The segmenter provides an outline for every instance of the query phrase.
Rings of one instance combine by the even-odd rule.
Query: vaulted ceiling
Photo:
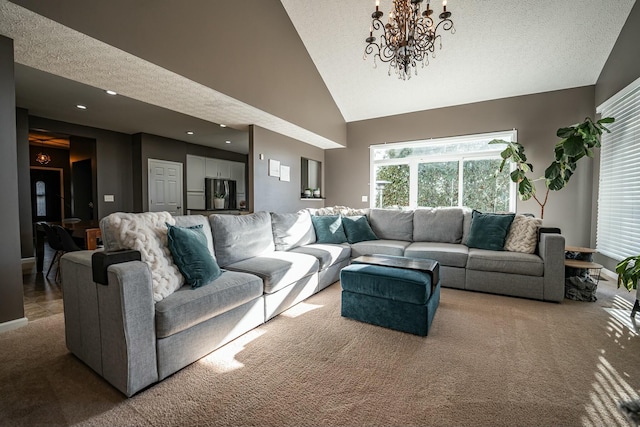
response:
[[[224,27],[227,12],[243,6],[222,0],[208,0],[179,3],[158,3],[152,0],[114,1],[82,5],[78,0],[65,0],[54,4],[28,0],[0,0],[0,34],[14,39],[16,54],[16,90],[18,107],[28,108],[34,115],[129,133],[145,132],[246,153],[249,141],[239,136],[252,123],[325,149],[344,146],[346,130],[331,130],[329,125],[447,106],[595,84],[635,0],[449,0],[448,10],[452,11],[456,34],[444,33],[441,50],[408,81],[398,80],[383,63],[374,68],[372,59],[362,60],[375,0],[264,0],[251,2],[252,8],[260,7],[249,26]],[[254,81],[222,81],[220,70],[238,63],[255,66],[250,76],[260,76],[262,72],[284,74],[284,83],[302,73],[301,80],[291,82],[291,87],[264,87]],[[325,123],[313,108],[314,103],[325,105],[327,100],[314,95],[323,91],[336,112]],[[261,22],[260,31],[281,32],[280,39],[252,35],[259,20],[273,17],[275,22]],[[174,63],[170,59],[185,57],[180,49],[197,51],[203,60]],[[280,105],[272,100],[294,96],[301,91],[304,105]],[[198,34],[199,39],[168,47],[167,35],[180,42],[182,35]],[[235,43],[243,33],[248,33],[252,52]],[[109,97],[102,91],[114,84],[124,96]],[[89,98],[93,108],[81,112],[74,107]],[[224,47],[224,55],[210,52],[212,42]],[[382,0],[380,8],[387,16],[392,0]],[[322,91],[306,87],[304,76],[309,75],[309,85],[320,83]],[[246,76],[245,69],[227,71],[227,75]],[[239,143],[224,146],[224,140],[237,136]],[[306,56],[290,66],[283,60]],[[110,18],[123,21],[101,25]],[[309,100],[303,96],[306,90],[314,94]],[[275,14],[263,13],[274,8],[281,9]],[[186,130],[195,130],[195,135],[185,136]],[[176,14],[181,7],[190,13]],[[204,14],[197,26],[193,20]],[[230,125],[225,131],[217,123]],[[439,1],[431,5],[439,11]]]

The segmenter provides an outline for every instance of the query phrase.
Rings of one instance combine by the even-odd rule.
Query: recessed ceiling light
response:
[[[231,144],[231,141],[230,140],[226,140],[225,143],[227,144]]]
[[[105,92],[109,95],[117,95],[117,92],[116,92],[112,90],[106,90]]]
[[[219,126],[223,128],[227,127],[226,126],[225,124],[220,124]]]
[[[76,106],[77,108],[82,110],[86,110],[87,108],[86,106],[81,104],[77,104]]]
[[[195,134],[194,133],[193,131],[187,131],[186,134],[191,135]]]

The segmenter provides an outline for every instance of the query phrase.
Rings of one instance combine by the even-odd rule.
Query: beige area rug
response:
[[[128,426],[316,425],[553,426],[628,426],[616,407],[618,401],[637,397],[640,386],[640,343],[635,323],[628,319],[633,295],[601,282],[596,303],[568,301],[555,304],[443,288],[441,303],[428,338],[423,338],[345,319],[340,316],[340,289],[338,283],[158,384],[128,400],[67,351],[64,342],[64,326],[62,314],[32,322],[28,326],[0,335],[0,426],[47,425]]]

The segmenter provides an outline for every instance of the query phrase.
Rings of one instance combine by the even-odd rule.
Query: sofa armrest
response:
[[[107,266],[108,286],[100,285],[93,281],[92,251],[79,251],[65,254],[61,260],[62,283],[65,317],[66,339],[68,349],[124,394],[130,396],[158,380],[156,352],[155,321],[155,305],[152,288],[151,273],[147,265],[139,261],[131,261]]]
[[[543,300],[550,301],[561,302],[564,298],[565,271],[564,264],[564,255],[565,241],[564,237],[560,234],[541,233],[538,248],[539,255],[542,259],[544,263],[544,271]]]

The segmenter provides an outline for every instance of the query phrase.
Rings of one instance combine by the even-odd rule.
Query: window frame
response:
[[[495,149],[474,152],[448,153],[410,157],[375,160],[375,150],[386,149],[400,150],[404,148],[418,148],[428,146],[447,145],[455,143],[474,142],[481,140],[503,139],[509,141],[517,141],[517,129],[504,131],[420,140],[370,145],[370,181],[369,208],[376,208],[377,196],[376,173],[376,167],[392,165],[409,165],[409,204],[408,209],[418,209],[418,164],[423,163],[450,162],[458,161],[458,206],[462,206],[464,173],[464,161],[473,160],[493,160],[502,159],[500,153],[505,149],[503,145],[496,144]],[[509,211],[515,212],[517,203],[517,185],[510,180],[509,193]],[[515,165],[511,164],[510,171],[514,169]]]

